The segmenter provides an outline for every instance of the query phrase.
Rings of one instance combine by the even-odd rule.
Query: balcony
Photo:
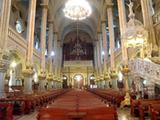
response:
[[[27,46],[28,43],[26,39],[25,39],[11,27],[9,27],[8,30],[8,40],[7,47],[9,47],[9,49],[16,49],[21,51],[22,53],[22,54],[26,55],[27,51],[27,48],[28,44]],[[38,58],[39,60],[40,56],[39,52],[35,49],[34,50],[34,56]]]

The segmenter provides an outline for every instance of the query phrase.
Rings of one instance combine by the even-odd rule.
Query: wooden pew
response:
[[[150,112],[151,120],[156,120],[160,119],[160,104],[154,103],[156,104],[151,104],[149,107]]]
[[[2,98],[4,99],[0,99],[0,103],[3,104],[7,104],[11,103],[13,106],[13,114],[15,115],[19,115],[24,113],[25,104],[23,100],[24,99],[14,98]]]
[[[0,103],[0,120],[13,120],[13,112],[12,114],[13,110],[13,105],[12,104],[4,103]]]
[[[77,110],[62,109],[54,108],[44,108],[39,111],[37,118],[37,120],[69,120],[74,118],[76,119],[80,118],[84,120],[118,120],[116,109],[111,107],[110,109],[110,107],[106,108],[108,107],[103,107],[103,108],[87,109],[85,109],[81,110],[81,109],[77,111]]]
[[[32,94],[27,95],[23,94],[19,94],[19,96],[13,96],[13,95],[8,93],[8,95],[12,95],[11,96],[7,96],[7,98],[0,99],[0,103],[12,103],[13,105],[13,114],[16,115],[27,114],[34,111],[37,107],[38,108],[48,105],[46,104],[50,104],[48,103],[55,100],[54,99],[60,95],[61,95],[68,91],[67,90],[65,91],[62,89],[58,89],[60,90],[47,91],[47,92]]]
[[[139,110],[140,116],[140,120],[144,120],[145,118],[145,114],[146,112],[149,116],[149,106],[152,104],[160,104],[160,100],[153,100],[147,99],[149,100],[145,99],[147,100],[140,100],[139,103]]]
[[[131,107],[130,111],[131,115],[135,116],[139,116],[139,107],[138,109],[139,104],[139,100],[131,99],[131,100],[130,104],[131,102],[130,109]]]
[[[108,101],[113,104],[117,106],[118,108],[120,105],[122,100],[123,102],[124,98],[124,93],[122,93],[118,91],[111,89],[88,89],[89,91],[99,96],[104,100]]]

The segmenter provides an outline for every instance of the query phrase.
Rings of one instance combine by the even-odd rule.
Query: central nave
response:
[[[114,105],[112,105],[108,102],[104,102],[102,98],[96,95],[85,90],[75,89],[71,89],[73,90],[70,90],[66,93],[62,95],[57,98],[51,103],[44,107],[44,109],[51,109],[56,112],[57,111],[61,110],[78,111],[83,111],[87,109],[91,109],[95,110],[94,113],[94,114],[99,113],[101,112],[99,108],[114,107]],[[132,117],[130,114],[130,109],[128,108],[123,108],[123,109],[115,107],[115,109],[117,113],[118,120],[138,120],[138,118]],[[30,114],[22,116],[14,116],[16,120],[37,120],[39,112],[41,111],[42,112],[41,110],[37,109],[34,113],[30,113]],[[80,112],[79,116],[82,116],[86,114],[85,112]],[[66,114],[73,116],[74,114],[74,112],[71,112]],[[106,116],[108,116],[102,115],[100,116],[104,116],[104,120],[105,120]],[[90,115],[89,117],[91,117]],[[56,120],[58,120],[57,118]],[[44,115],[44,112],[43,113]]]

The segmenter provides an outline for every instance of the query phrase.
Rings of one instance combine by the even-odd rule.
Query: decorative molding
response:
[[[141,59],[134,59],[136,60],[131,60],[129,63],[129,68],[131,71],[131,73],[136,74],[141,77],[145,79],[149,80],[155,83],[155,82],[159,82],[160,81],[159,77],[160,79],[160,65],[153,63],[153,62]]]
[[[16,44],[17,44],[17,46],[25,49],[26,52],[28,48],[27,49],[27,45],[28,43],[26,39],[25,39],[20,35],[13,29],[10,27],[8,29],[8,38]],[[35,57],[39,58],[40,60],[40,53],[35,49],[34,48],[34,53],[33,53]]]
[[[92,67],[93,65],[93,61],[64,61],[64,67],[85,67],[89,66]]]

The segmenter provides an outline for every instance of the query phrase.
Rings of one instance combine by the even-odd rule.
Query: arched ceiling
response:
[[[63,9],[67,0],[51,0],[52,10],[51,14],[53,15],[55,27],[56,30],[59,34],[60,40],[61,38],[62,42],[66,34],[70,33],[69,32],[77,30],[77,22],[74,21],[69,19],[64,16]],[[87,33],[91,36],[93,40],[96,39],[96,35],[98,26],[99,19],[102,12],[101,12],[103,0],[88,0],[88,1],[91,6],[92,10],[92,14],[87,19],[83,20],[78,23],[78,29],[83,31]]]

